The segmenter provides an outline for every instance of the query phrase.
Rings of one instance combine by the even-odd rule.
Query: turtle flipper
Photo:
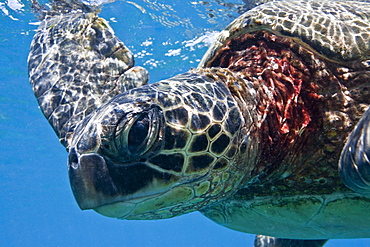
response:
[[[116,95],[132,88],[147,84],[148,74],[144,68],[134,67],[134,60],[133,55],[123,43],[114,35],[114,31],[104,19],[98,17],[95,10],[75,0],[53,1],[50,11],[41,7],[34,0],[33,5],[42,20],[40,25],[32,41],[28,61],[29,76],[32,87],[41,109],[63,144],[68,148],[68,141],[75,126],[91,112]]]
[[[324,239],[316,240],[309,240],[289,239],[277,238],[261,235],[256,235],[255,241],[254,243],[254,247],[319,247],[324,246],[324,245],[328,240]]]
[[[341,178],[345,185],[356,192],[363,194],[370,194],[370,107],[363,115],[355,128],[350,135],[344,147],[340,158],[339,165],[339,169]]]

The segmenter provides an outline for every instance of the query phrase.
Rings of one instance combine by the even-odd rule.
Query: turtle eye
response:
[[[138,157],[146,153],[153,145],[158,138],[159,131],[160,127],[160,119],[159,108],[154,107],[147,110],[137,114],[130,115],[125,117],[117,127],[116,132],[115,144],[120,156],[123,156],[125,162],[129,161]]]
[[[147,113],[142,113],[131,126],[129,131],[128,134],[128,150],[132,153],[137,153],[145,147],[142,146],[145,146],[148,142],[149,137],[150,139],[150,134],[149,132],[152,126],[151,125],[151,116]]]

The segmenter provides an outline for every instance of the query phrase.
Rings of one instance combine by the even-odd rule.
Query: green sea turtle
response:
[[[41,109],[68,152],[68,168],[71,187],[80,209],[93,209],[102,215],[124,219],[163,219],[198,210],[212,220],[226,227],[243,232],[258,234],[255,246],[321,246],[330,238],[370,238],[370,201],[369,140],[368,136],[370,112],[366,110],[370,102],[369,82],[370,74],[370,4],[365,2],[316,0],[275,1],[260,5],[243,14],[223,30],[203,58],[198,68],[153,84],[147,84],[148,74],[144,68],[134,66],[133,55],[115,35],[108,23],[97,15],[97,10],[75,0],[67,1],[55,0],[49,11],[33,1],[33,8],[39,13],[42,20],[32,42],[28,61],[30,82]]]

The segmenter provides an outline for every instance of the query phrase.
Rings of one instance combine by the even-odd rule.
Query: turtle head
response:
[[[204,76],[188,73],[167,80],[134,89],[117,96],[91,114],[76,127],[69,149],[69,174],[72,190],[81,209],[92,209],[106,216],[127,219],[156,219],[172,217],[203,208],[212,203],[227,197],[239,187],[245,173],[244,165],[248,162],[241,162],[241,159],[246,160],[247,146],[239,153],[239,147],[247,141],[243,130],[244,122],[236,102],[231,96],[226,86],[220,82],[215,82]]]

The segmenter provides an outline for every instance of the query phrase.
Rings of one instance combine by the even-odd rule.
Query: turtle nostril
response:
[[[68,164],[69,168],[77,169],[78,167],[78,156],[74,148],[72,148],[69,154],[68,160]]]

